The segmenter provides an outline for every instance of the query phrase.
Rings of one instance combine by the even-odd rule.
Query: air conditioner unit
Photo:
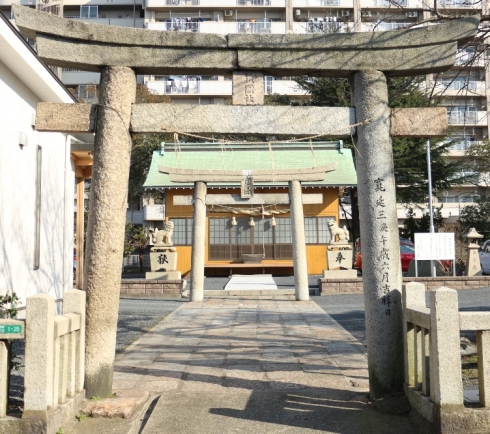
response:
[[[418,17],[418,12],[414,11],[410,11],[406,13],[406,16],[411,18],[415,18]]]
[[[227,17],[232,17],[234,15],[234,11],[232,10],[224,10],[224,16]]]
[[[341,14],[344,17],[349,17],[350,15],[350,11],[348,10],[343,10]]]
[[[362,10],[361,16],[364,17],[370,17],[372,16],[372,12],[369,10],[364,10],[363,12]]]
[[[296,9],[294,12],[295,16],[299,16],[301,15],[301,11],[300,9]]]

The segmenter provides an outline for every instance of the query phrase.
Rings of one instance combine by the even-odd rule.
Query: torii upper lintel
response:
[[[367,32],[340,34],[290,35],[226,35],[177,33],[139,29],[131,29],[108,25],[90,24],[66,19],[20,6],[13,5],[16,24],[26,35],[37,40],[38,53],[41,59],[51,65],[99,72],[104,66],[119,66],[130,67],[140,74],[191,74],[195,72],[215,75],[241,70],[245,71],[258,70],[273,76],[300,75],[346,77],[357,71],[375,68],[390,76],[409,76],[445,71],[454,64],[457,47],[475,36],[478,30],[479,16],[473,16],[434,26],[385,32]]]

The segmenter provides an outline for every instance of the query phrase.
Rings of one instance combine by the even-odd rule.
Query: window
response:
[[[237,224],[232,226],[230,218],[209,218],[209,259],[213,260],[226,259],[241,259],[242,254],[254,253],[264,254],[266,259],[292,259],[292,233],[290,217],[275,217],[276,226],[272,226],[272,220],[268,218],[254,217],[254,226],[250,226],[250,217],[244,217],[235,219]],[[330,234],[328,228],[328,220],[335,220],[334,217],[305,217],[305,235],[307,244],[327,244],[330,240]]]
[[[456,201],[456,197],[454,196],[443,196],[438,198],[439,203],[455,203]]]
[[[400,252],[403,254],[415,254],[415,250],[414,247],[403,244],[400,244]]]
[[[83,19],[94,19],[98,18],[98,6],[80,6],[80,18]]]
[[[328,244],[331,238],[330,233],[328,227],[328,221],[331,220],[335,221],[335,217],[305,217],[305,236],[306,244]]]
[[[174,223],[174,228],[172,237],[172,241],[174,245],[192,245],[192,238],[193,218],[172,218],[168,219]]]
[[[86,85],[79,85],[78,88],[78,98],[80,102],[90,102],[97,103],[98,99],[98,94],[97,85],[88,84]]]
[[[34,249],[34,262],[33,269],[37,271],[40,267],[40,254],[41,220],[41,197],[42,191],[41,187],[42,179],[42,147],[38,145],[37,149],[36,174],[36,198],[35,221],[35,226]]]

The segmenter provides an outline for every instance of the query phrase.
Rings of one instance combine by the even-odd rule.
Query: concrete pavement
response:
[[[185,303],[116,357],[114,387],[122,389],[147,389],[154,397],[153,404],[139,428],[129,426],[121,419],[118,433],[140,432],[144,434],[167,433],[315,433],[383,433],[413,434],[419,432],[406,417],[379,413],[367,403],[367,361],[363,347],[314,302],[296,302],[285,297],[265,299],[207,299],[203,302]],[[93,420],[87,422],[86,429],[96,430]],[[83,432],[84,419],[76,432]]]

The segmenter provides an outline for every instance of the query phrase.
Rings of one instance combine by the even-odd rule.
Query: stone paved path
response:
[[[305,433],[321,432],[344,433],[383,433],[412,434],[417,432],[406,417],[392,416],[377,412],[366,403],[367,381],[367,360],[358,343],[314,302],[296,302],[284,299],[207,299],[203,302],[185,304],[175,311],[116,358],[114,387],[125,389],[147,389],[159,399],[142,432],[146,434],[161,433]]]

